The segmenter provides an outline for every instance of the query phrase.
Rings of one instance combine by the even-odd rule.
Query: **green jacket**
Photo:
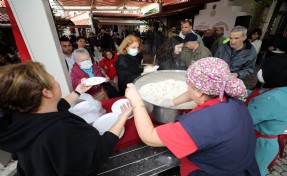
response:
[[[210,51],[211,51],[214,56],[216,52],[216,51],[220,45],[224,44],[224,40],[226,39],[222,34],[222,36],[216,39],[211,46]]]
[[[208,48],[201,44],[199,44],[199,46],[193,53],[192,50],[187,48],[188,47],[184,47],[181,54],[182,62],[182,66],[185,66],[183,67],[188,68],[191,64],[200,59],[206,57],[212,56],[212,54]]]

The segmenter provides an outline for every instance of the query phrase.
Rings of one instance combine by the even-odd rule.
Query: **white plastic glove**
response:
[[[174,106],[174,104],[172,100],[173,99],[165,99],[161,101],[160,106],[162,107],[169,108]]]

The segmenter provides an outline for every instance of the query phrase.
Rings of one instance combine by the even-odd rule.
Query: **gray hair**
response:
[[[243,36],[247,36],[247,28],[242,26],[235,26],[232,30],[231,28],[231,32],[242,32],[242,34]]]
[[[222,26],[215,26],[215,29],[217,29],[217,28],[223,31],[224,33],[224,27]]]
[[[89,52],[84,48],[79,48],[75,50],[74,50],[72,54],[72,59],[73,57],[76,61],[79,57],[79,56],[85,54],[89,56],[90,58]]]

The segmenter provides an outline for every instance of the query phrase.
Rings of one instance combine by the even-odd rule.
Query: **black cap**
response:
[[[188,33],[185,37],[184,41],[185,43],[191,41],[197,41],[197,35],[196,35],[192,33]]]

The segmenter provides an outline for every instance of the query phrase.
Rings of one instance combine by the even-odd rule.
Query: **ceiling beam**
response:
[[[135,11],[139,11],[139,9],[93,9],[87,8],[89,9],[64,9],[64,11],[88,11],[99,12],[104,11],[102,12],[109,11],[127,11],[131,12]]]

